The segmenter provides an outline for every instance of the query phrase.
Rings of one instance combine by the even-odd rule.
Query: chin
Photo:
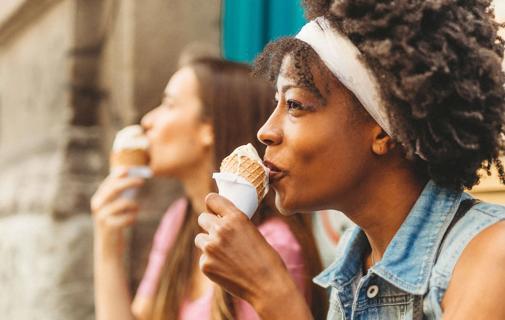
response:
[[[151,161],[151,164],[150,162],[149,166],[152,172],[153,176],[159,177],[164,175],[163,168],[162,168]]]
[[[278,192],[276,190],[275,195],[275,205],[278,211],[284,216],[290,216],[298,212],[300,212],[299,211],[292,209],[290,206],[286,206],[285,202],[284,204]]]
[[[163,166],[155,163],[151,163],[150,166],[150,168],[152,172],[155,177],[165,177],[167,178],[174,177],[174,169],[168,166]]]
[[[303,208],[303,205],[295,203],[289,203],[289,199],[287,202],[285,198],[283,200],[280,195],[276,190],[275,195],[275,205],[278,211],[284,216],[289,216],[293,215],[297,213],[313,213],[317,210]]]

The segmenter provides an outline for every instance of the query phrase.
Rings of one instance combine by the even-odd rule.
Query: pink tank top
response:
[[[169,252],[175,242],[177,234],[183,223],[187,208],[187,199],[179,199],[171,205],[165,214],[156,232],[146,271],[137,291],[137,295],[147,298],[151,298],[155,295],[160,279],[162,269]],[[308,276],[305,271],[301,246],[289,228],[289,226],[279,218],[271,218],[259,226],[258,228],[267,241],[280,255],[291,275],[301,291],[308,297],[308,292],[309,288],[305,288],[305,280]],[[211,287],[207,292],[200,297],[192,301],[185,300],[181,306],[179,320],[210,319],[213,290]],[[237,306],[237,319],[242,320],[258,320],[260,319],[253,308],[245,301],[239,300]]]

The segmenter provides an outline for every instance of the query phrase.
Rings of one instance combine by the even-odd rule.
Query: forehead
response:
[[[277,78],[277,86],[297,86],[308,90],[324,99],[328,96],[332,87],[338,84],[338,81],[331,73],[317,56],[312,58],[298,59],[290,54],[288,54],[283,57]]]
[[[183,96],[192,95],[198,95],[198,80],[195,73],[193,69],[189,67],[183,67],[174,73],[174,74],[169,81],[163,93],[167,96],[178,96],[185,95]]]
[[[371,116],[367,113],[360,103],[351,91],[344,86],[331,72],[318,57],[315,59],[306,59],[306,67],[302,66],[298,61],[290,55],[286,55],[283,59],[281,65],[277,78],[277,89],[279,93],[291,86],[308,90],[310,92],[320,99],[322,105],[327,105],[348,106],[348,110],[360,110],[354,113],[359,119],[372,120]]]

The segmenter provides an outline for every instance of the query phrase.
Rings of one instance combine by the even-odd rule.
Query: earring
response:
[[[207,134],[208,135],[204,135],[202,140],[204,144],[208,146],[212,144],[213,140],[211,135]]]

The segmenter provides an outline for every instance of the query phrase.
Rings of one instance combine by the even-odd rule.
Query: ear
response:
[[[208,147],[210,147],[214,145],[214,133],[213,126],[209,123],[205,123],[201,124],[199,132],[199,139],[203,146]]]
[[[395,144],[391,138],[380,126],[376,125],[372,130],[372,152],[375,154],[380,156],[385,155],[391,151],[395,146]]]

